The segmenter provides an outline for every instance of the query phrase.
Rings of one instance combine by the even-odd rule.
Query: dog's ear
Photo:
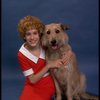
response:
[[[61,24],[60,25],[63,30],[69,30],[70,29],[69,25]]]

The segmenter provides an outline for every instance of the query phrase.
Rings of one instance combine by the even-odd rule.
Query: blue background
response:
[[[2,34],[1,32],[2,40],[2,52],[1,50],[2,56],[2,100],[18,100],[19,95],[20,95],[23,88],[25,78],[23,75],[18,63],[17,56],[18,51],[23,42],[20,38],[17,29],[17,25],[20,19],[24,17],[24,16],[31,15],[39,17],[45,24],[52,23],[54,22],[59,23],[70,24],[71,28],[71,29],[68,33],[70,39],[70,43],[73,49],[73,50],[76,54],[78,61],[80,70],[86,75],[87,79],[87,91],[98,95],[99,93],[99,82],[98,84],[99,78],[99,70],[98,72],[99,67],[98,60],[99,60],[98,55],[98,39],[99,34],[98,31],[98,21],[99,23],[98,14],[98,0],[2,0]]]

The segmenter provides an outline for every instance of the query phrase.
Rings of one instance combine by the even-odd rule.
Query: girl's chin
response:
[[[34,47],[38,44],[30,44],[31,47]]]
[[[31,47],[35,47],[39,44],[36,42],[34,43],[29,43],[27,44]]]

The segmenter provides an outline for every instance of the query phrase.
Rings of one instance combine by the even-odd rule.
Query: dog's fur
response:
[[[45,31],[41,39],[42,43],[42,45],[46,47],[46,59],[48,63],[53,63],[51,62],[58,59],[62,59],[64,53],[65,51],[67,55],[67,52],[72,52],[72,54],[71,59],[67,65],[65,66],[61,66],[60,68],[56,69],[51,69],[51,73],[53,76],[55,82],[56,90],[57,88],[56,100],[61,100],[61,95],[63,92],[66,96],[68,100],[72,100],[74,96],[77,100],[80,100],[80,97],[84,97],[86,99],[95,100],[99,99],[97,97],[93,96],[91,96],[85,93],[86,79],[84,74],[79,71],[76,58],[75,55],[70,46],[68,43],[69,38],[68,37],[67,33],[64,31],[69,29],[68,26],[62,25],[64,24],[60,24],[52,23],[54,24],[49,24],[45,26]]]

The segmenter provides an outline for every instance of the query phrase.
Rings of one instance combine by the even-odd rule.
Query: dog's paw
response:
[[[57,100],[62,100],[61,96],[58,96],[54,99]]]

